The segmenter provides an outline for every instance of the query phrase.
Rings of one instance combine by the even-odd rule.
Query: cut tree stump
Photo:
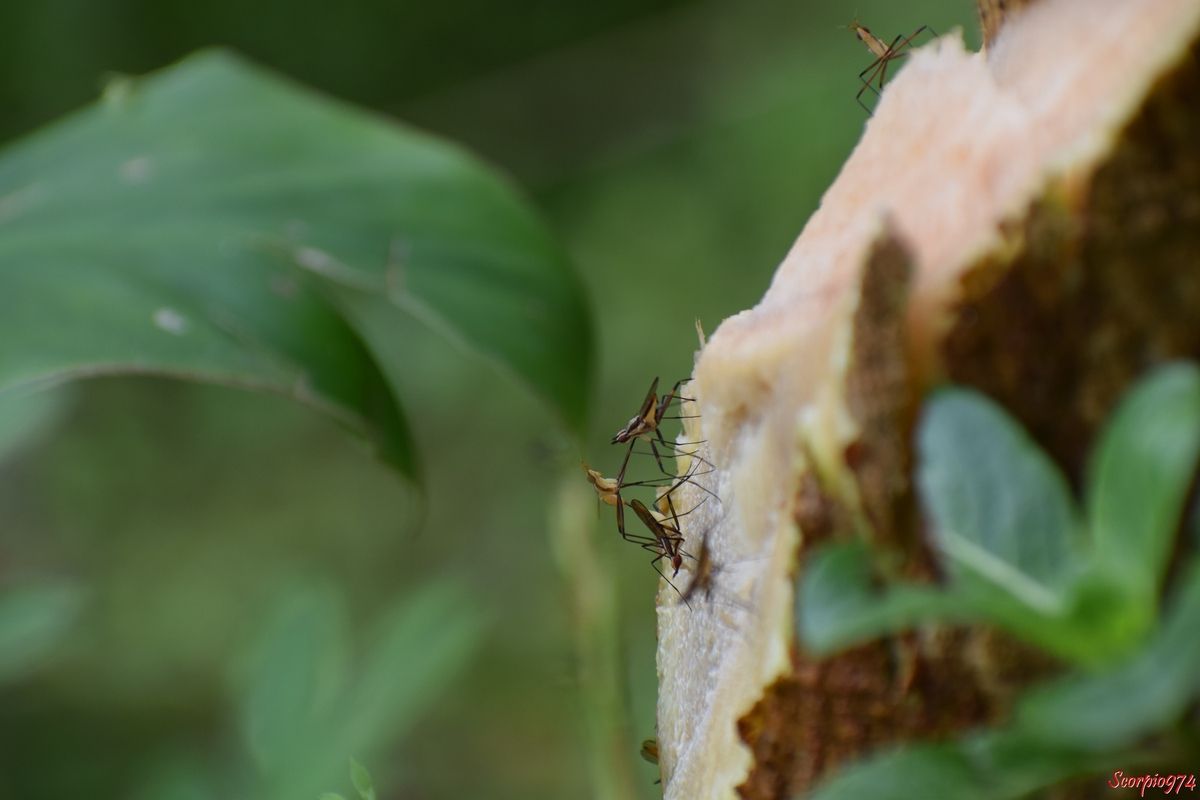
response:
[[[822,661],[805,653],[795,640],[793,581],[815,542],[838,537],[863,536],[894,553],[911,579],[937,580],[912,490],[912,427],[920,400],[931,386],[948,381],[975,387],[1003,404],[1077,481],[1094,432],[1124,388],[1151,366],[1170,358],[1200,356],[1200,7],[1196,0],[980,0],[988,49],[969,54],[954,33],[915,51],[882,96],[857,146],[778,271],[761,303],[724,321],[700,352],[690,390],[701,418],[688,421],[683,440],[706,440],[704,455],[718,467],[703,480],[721,497],[687,518],[685,549],[697,554],[703,536],[718,568],[715,591],[685,607],[666,585],[658,596],[659,758],[666,799],[799,797],[848,761],[887,743],[934,739],[1003,717],[1017,690],[1054,666],[990,630],[933,628],[860,647]]]

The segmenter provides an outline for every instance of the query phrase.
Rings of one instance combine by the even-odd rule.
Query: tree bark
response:
[[[717,468],[701,480],[720,497],[687,517],[685,550],[709,549],[717,569],[713,591],[688,606],[665,584],[659,596],[659,753],[665,798],[792,798],[858,756],[888,743],[934,739],[1003,718],[1020,688],[1055,668],[1047,659],[991,630],[935,628],[872,643],[821,661],[804,652],[794,637],[794,580],[815,542],[860,536],[891,552],[909,578],[937,580],[912,488],[912,427],[922,395],[946,380],[978,388],[1003,404],[1077,481],[1097,427],[1130,381],[1159,361],[1200,355],[1200,5],[1194,0],[979,0],[987,50],[968,54],[954,33],[915,52],[884,93],[858,145],[756,306],[725,321],[700,351],[690,391],[699,418],[687,422],[683,440],[705,442],[703,454]],[[686,486],[688,508],[705,496]]]

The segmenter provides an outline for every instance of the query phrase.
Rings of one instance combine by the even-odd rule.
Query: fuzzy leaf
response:
[[[918,435],[920,462],[918,481],[922,501],[933,519],[934,536],[953,574],[1004,589],[1006,593],[1044,614],[1062,612],[1064,586],[1080,565],[1074,550],[1079,524],[1068,486],[1060,471],[1018,425],[994,403],[976,392],[960,389],[942,390],[926,403]]]
[[[417,469],[409,433],[396,397],[348,307],[368,301],[420,319],[520,376],[578,430],[583,424],[591,360],[591,333],[581,288],[559,247],[512,189],[467,154],[438,140],[306,90],[224,52],[209,50],[147,78],[114,82],[101,102],[10,147],[0,158],[0,390],[107,374],[159,374],[276,392],[320,409],[375,441],[384,458],[411,476]]]
[[[1146,618],[1152,615],[1158,588],[1163,577],[1200,452],[1200,368],[1188,363],[1165,366],[1137,385],[1122,402],[1104,433],[1091,467],[1088,497],[1088,516],[1098,563],[1106,574],[1125,585],[1146,608]]]

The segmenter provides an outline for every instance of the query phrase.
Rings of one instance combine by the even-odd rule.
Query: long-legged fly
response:
[[[692,508],[682,512],[677,510],[672,499],[673,494],[685,483],[692,483],[711,495],[712,491],[695,483],[693,479],[697,473],[698,462],[695,462],[686,474],[678,478],[657,478],[641,481],[627,482],[623,480],[604,477],[600,472],[583,465],[589,482],[593,485],[601,502],[616,509],[617,525],[619,533],[624,540],[643,542],[646,537],[635,537],[628,533],[625,527],[624,509],[628,504],[621,495],[622,490],[632,487],[647,486],[656,487],[661,491],[655,502],[655,507],[665,519],[670,519],[673,527],[679,529],[679,519],[696,510],[703,501]]]
[[[659,749],[657,739],[651,738],[643,741],[640,748],[640,754],[642,758],[648,762],[657,766],[659,763]],[[661,778],[655,781],[656,785],[661,783]]]
[[[858,74],[862,85],[856,95],[856,101],[869,115],[873,112],[862,99],[863,93],[869,89],[876,96],[882,91],[886,78],[888,66],[891,62],[905,56],[914,39],[926,31],[935,36],[936,32],[924,24],[908,36],[898,35],[889,45],[855,20],[848,27],[876,58],[871,64]]]
[[[634,443],[639,439],[644,439],[650,444],[651,452],[663,474],[671,474],[664,465],[658,447],[660,445],[673,453],[699,458],[695,453],[682,449],[680,445],[667,440],[661,430],[661,423],[666,419],[686,419],[690,416],[667,417],[667,412],[670,406],[676,399],[686,401],[690,399],[679,394],[680,389],[689,379],[679,380],[670,391],[660,397],[657,394],[659,378],[655,376],[638,413],[612,437],[611,444],[630,444],[619,478],[623,475],[624,471],[633,452]],[[702,442],[690,442],[685,444],[698,446]]]
[[[682,595],[674,584],[658,566],[658,562],[664,559],[668,560],[672,568],[672,578],[676,577],[682,566],[684,556],[691,557],[682,548],[683,536],[677,527],[667,524],[666,520],[661,520],[638,499],[630,500],[630,506],[651,533],[653,537],[632,537],[631,540],[637,541],[642,548],[654,554],[651,565],[660,575],[678,594]]]

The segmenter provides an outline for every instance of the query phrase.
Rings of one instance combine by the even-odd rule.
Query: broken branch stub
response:
[[[940,738],[1003,716],[1018,688],[1047,670],[1047,660],[987,630],[924,629],[820,660],[804,652],[794,638],[794,577],[816,541],[838,537],[867,537],[909,580],[937,579],[911,489],[911,427],[920,397],[933,385],[948,380],[978,388],[1001,402],[1076,479],[1097,427],[1126,385],[1152,364],[1174,357],[1200,355],[1200,146],[1200,5],[1191,0],[1042,0],[1008,16],[985,53],[967,53],[954,33],[914,52],[882,97],[859,143],[757,305],[724,321],[700,353],[691,390],[700,419],[686,421],[685,439],[707,442],[704,455],[718,468],[704,480],[721,497],[688,519],[686,551],[705,535],[727,601],[684,607],[667,588],[659,596],[659,760],[667,799],[781,798],[804,792],[855,757],[889,743]]]

